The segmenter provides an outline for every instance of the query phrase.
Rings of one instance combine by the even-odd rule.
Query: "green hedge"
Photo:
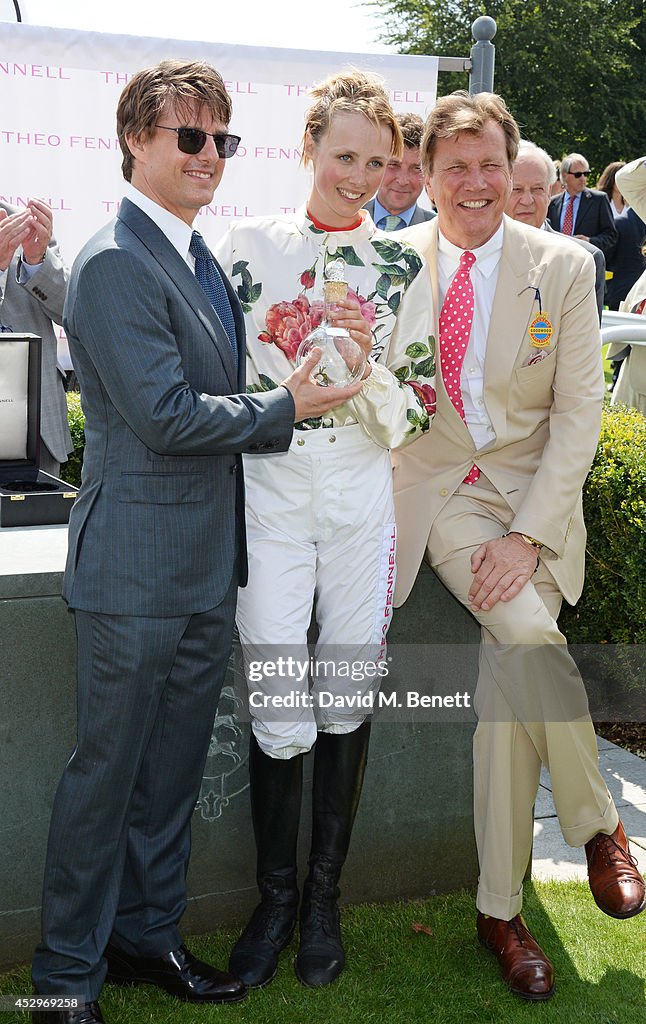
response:
[[[582,597],[574,609],[565,605],[559,621],[570,643],[646,643],[646,418],[636,410],[620,406],[609,406],[604,409],[601,436],[594,463],[584,488],[584,509],[588,534],[586,580]],[[78,391],[67,394],[69,419],[74,451],[60,473],[63,479],[79,487],[84,445],[84,420]]]
[[[80,486],[85,439],[84,426],[84,415],[81,407],[80,394],[76,391],[67,392],[68,419],[74,448],[67,461],[61,468],[61,478],[76,487]]]
[[[585,583],[582,597],[575,608],[564,607],[559,622],[570,643],[587,644],[603,642],[617,644],[646,643],[646,418],[637,410],[621,406],[606,406],[603,412],[601,436],[593,465],[584,487],[584,513],[588,533]]]

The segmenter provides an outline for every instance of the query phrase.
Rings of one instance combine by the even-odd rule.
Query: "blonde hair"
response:
[[[427,174],[432,171],[433,157],[436,143],[439,138],[450,138],[461,132],[477,134],[481,133],[489,121],[499,124],[504,131],[508,163],[511,168],[517,156],[520,137],[518,125],[501,97],[493,93],[480,93],[472,95],[464,91],[460,90],[439,99],[429,115],[421,145],[421,154],[424,170]]]
[[[302,161],[306,164],[308,160],[305,151],[306,140],[309,134],[317,146],[328,130],[335,113],[361,113],[377,128],[386,127],[392,131],[391,155],[398,159],[403,155],[403,138],[381,77],[352,67],[328,78],[312,87],[309,92],[315,101],[307,112],[302,147]]]

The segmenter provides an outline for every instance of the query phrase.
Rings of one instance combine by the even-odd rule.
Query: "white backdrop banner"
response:
[[[307,198],[309,179],[299,164],[308,87],[333,72],[352,66],[377,72],[384,78],[395,111],[413,111],[425,118],[436,98],[438,57],[304,51],[83,32],[0,22],[1,155],[0,198],[21,208],[30,196],[45,198],[54,212],[54,231],[69,264],[86,240],[117,212],[123,189],[120,149],[115,132],[115,107],[125,83],[138,70],[169,58],[207,60],[222,73],[234,107],[230,130],[243,137],[237,153],[228,163],[224,177],[212,203],[201,210],[196,223],[208,242],[214,243],[233,219],[275,212],[290,212]]]

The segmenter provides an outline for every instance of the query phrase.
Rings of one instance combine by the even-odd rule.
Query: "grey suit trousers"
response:
[[[38,992],[83,995],[89,1000],[97,999],[107,972],[102,954],[109,939],[131,954],[156,957],[181,945],[178,923],[186,907],[186,874],[190,851],[190,820],[198,795],[220,691],[230,655],[237,586],[235,571],[226,596],[217,607],[198,614],[156,619],[75,611],[79,655],[77,744],[57,789],[46,861],[42,939],[33,961],[33,980]]]

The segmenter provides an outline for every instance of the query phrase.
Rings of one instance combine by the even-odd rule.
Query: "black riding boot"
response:
[[[296,851],[302,792],[302,755],[287,759],[275,759],[263,753],[252,733],[250,748],[250,781],[252,816],[257,852],[257,881],[262,899],[232,950],[229,961],[229,970],[250,988],[263,987],[273,979],[277,971],[279,954],[289,943],[296,924],[299,896],[296,879]]]
[[[354,821],[362,789],[369,744],[370,722],[366,721],[355,732],[339,735],[319,732],[315,746],[312,842],[308,877],[304,886],[300,918],[300,943],[295,965],[296,975],[303,984],[314,987],[329,984],[337,978],[345,964],[337,902],[339,894],[338,882],[348,850]]]

